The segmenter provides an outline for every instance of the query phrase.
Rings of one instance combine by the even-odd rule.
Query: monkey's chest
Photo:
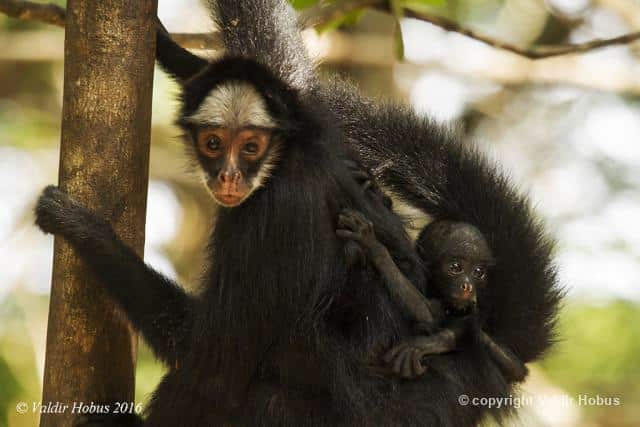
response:
[[[261,369],[261,379],[272,381],[297,389],[304,389],[322,391],[328,391],[328,386],[331,376],[330,364],[326,357],[321,357],[319,351],[310,344],[303,340],[299,341],[280,345],[272,349]]]

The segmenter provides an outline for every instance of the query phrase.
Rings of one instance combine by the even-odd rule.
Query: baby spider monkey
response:
[[[486,349],[506,378],[512,381],[522,381],[528,373],[526,366],[509,350],[498,344],[480,328],[479,314],[477,305],[478,293],[483,292],[487,285],[487,270],[493,263],[492,253],[484,237],[478,229],[470,224],[443,220],[436,221],[423,229],[418,237],[416,248],[421,259],[430,265],[431,279],[429,285],[433,298],[427,298],[408,280],[395,263],[386,247],[377,239],[372,223],[360,212],[346,209],[339,216],[337,235],[358,242],[382,276],[392,300],[415,322],[419,335],[405,340],[384,354],[384,360],[394,373],[404,378],[416,378],[426,371],[423,360],[425,356],[449,352],[457,348],[459,340],[467,331],[476,334],[476,338]]]

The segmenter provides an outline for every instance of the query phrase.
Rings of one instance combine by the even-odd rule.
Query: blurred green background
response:
[[[640,43],[611,47],[579,55],[531,61],[416,20],[396,19],[380,12],[359,11],[318,31],[305,31],[305,42],[327,71],[344,73],[370,95],[399,100],[444,122],[453,122],[500,161],[524,191],[528,192],[560,243],[557,255],[562,280],[569,293],[560,320],[561,341],[544,361],[532,367],[532,373],[521,392],[534,398],[509,425],[518,426],[640,426],[640,226]],[[47,184],[56,182],[61,111],[63,30],[45,25],[0,17],[0,427],[37,426],[37,413],[18,414],[16,403],[40,401],[53,240],[34,229],[32,209],[37,194]],[[173,124],[175,86],[158,70],[155,75],[150,187],[145,255],[147,262],[193,289],[202,264],[201,254],[210,200],[189,171]],[[414,0],[397,2],[403,6],[450,18],[464,26],[523,47],[547,44],[576,43],[640,30],[640,1],[634,0]],[[198,32],[211,30],[210,20],[198,0],[160,0],[159,15],[171,32]],[[144,403],[164,371],[143,345],[139,353],[136,400]],[[296,0],[296,7],[313,6],[314,0]],[[582,397],[597,404],[580,404]]]

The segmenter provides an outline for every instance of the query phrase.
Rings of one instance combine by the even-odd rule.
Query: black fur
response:
[[[74,203],[51,204],[67,196],[53,188],[45,192],[38,205],[38,222],[44,230],[63,235],[94,270],[156,351],[173,366],[157,390],[150,405],[146,425],[179,426],[221,425],[227,422],[250,426],[475,426],[489,410],[471,405],[459,406],[457,396],[506,396],[512,387],[476,342],[462,343],[459,352],[432,358],[429,372],[418,381],[400,381],[388,376],[378,361],[384,350],[408,335],[408,322],[389,300],[375,271],[368,265],[345,265],[342,244],[335,236],[337,211],[348,206],[359,209],[375,224],[377,234],[412,281],[420,284],[418,261],[399,222],[377,198],[366,197],[342,162],[350,145],[377,174],[380,182],[408,203],[436,217],[472,223],[486,236],[498,262],[487,301],[480,302],[490,310],[485,329],[526,363],[542,355],[552,342],[555,316],[560,295],[551,261],[552,244],[531,212],[527,201],[487,159],[452,133],[402,107],[365,100],[342,82],[321,83],[302,45],[294,15],[284,0],[217,0],[214,5],[231,66],[239,57],[256,59],[257,64],[225,70],[204,64],[159,33],[159,62],[185,84],[185,105],[194,106],[202,92],[227,78],[247,78],[266,99],[273,86],[275,101],[268,102],[270,112],[283,122],[286,150],[274,175],[239,208],[221,209],[210,243],[211,265],[205,279],[206,291],[198,298],[189,298],[147,267],[118,241],[105,223]],[[180,352],[167,347],[157,330],[170,331],[169,337],[179,336]],[[171,325],[182,325],[178,333]]]
[[[488,312],[485,331],[499,342],[512,349],[519,359],[527,363],[542,357],[555,341],[554,327],[562,294],[553,260],[554,243],[531,208],[527,197],[518,191],[498,167],[490,163],[471,141],[463,141],[457,133],[416,114],[407,107],[368,100],[340,81],[333,81],[325,91],[327,100],[336,114],[345,119],[343,125],[352,146],[360,154],[364,165],[376,171],[377,181],[401,200],[435,218],[471,223],[480,229],[493,251],[497,265],[492,269],[491,285],[480,301],[484,314]],[[499,376],[489,375],[485,384],[480,373],[487,369],[482,360],[473,362],[473,352],[467,352],[468,363],[446,368],[453,377],[464,376],[470,379],[464,394],[473,395],[509,396],[512,385],[499,382]],[[438,408],[434,402],[433,410],[442,414],[453,425],[475,425],[484,413],[489,412],[500,419],[502,410],[459,406],[455,398],[458,391],[447,382],[435,385],[431,393],[449,396]],[[442,358],[437,363],[450,363]]]
[[[276,76],[288,85],[304,91],[317,82],[316,68],[305,51],[295,12],[286,0],[260,0],[244,1],[222,0],[208,0],[213,19],[219,28],[225,50],[231,55],[251,58],[270,68]]]
[[[475,224],[487,238],[498,265],[492,273],[492,286],[480,303],[488,310],[486,331],[509,348],[525,363],[541,358],[555,340],[554,327],[562,292],[558,284],[553,259],[553,242],[531,209],[529,201],[512,185],[507,177],[468,141],[463,141],[454,131],[417,115],[407,107],[366,99],[348,84],[336,79],[324,82],[320,81],[299,37],[292,37],[298,30],[294,15],[280,14],[276,20],[273,15],[285,8],[283,0],[262,0],[258,3],[232,0],[212,0],[227,48],[263,61],[282,77],[306,75],[301,91],[320,94],[319,98],[336,116],[351,147],[359,153],[365,165],[376,172],[378,180],[397,197],[437,219],[447,219]],[[416,412],[425,418],[406,422],[421,425],[475,425],[489,411],[498,419],[502,410],[457,405],[458,394],[507,396],[513,389],[477,347],[468,351],[437,358],[438,374],[432,373],[425,387],[420,383],[406,384],[401,394],[416,404],[401,415],[408,421]],[[393,418],[393,401],[389,401],[385,416],[378,423],[405,423]],[[260,49],[272,43],[278,44],[279,49]],[[416,394],[409,392],[414,386]]]
[[[357,207],[371,217],[380,238],[412,279],[421,282],[418,260],[399,219],[383,206],[382,198],[369,196],[354,179],[344,160],[349,157],[348,146],[334,127],[335,120],[310,93],[304,99],[257,64],[245,59],[223,58],[195,76],[185,85],[185,115],[198,103],[192,99],[191,87],[211,89],[227,81],[246,81],[265,97],[269,111],[280,125],[282,150],[278,167],[265,185],[237,208],[219,210],[209,249],[211,259],[203,294],[188,300],[190,322],[184,325],[180,353],[149,404],[145,425],[216,425],[230,421],[244,425],[377,425],[380,414],[373,416],[391,398],[398,381],[382,374],[381,353],[408,333],[408,323],[386,297],[379,277],[370,265],[347,265],[343,260],[344,243],[335,236],[337,213],[345,207]],[[107,224],[54,188],[48,188],[37,205],[37,223],[46,231],[64,236],[87,262],[140,330],[146,331],[181,320],[162,317],[153,319],[146,301],[161,299],[167,291],[165,285],[145,278],[157,275],[126,250]],[[119,269],[116,278],[127,278],[127,288],[113,282],[114,276],[104,265]],[[167,349],[150,341],[156,352],[161,355]]]
[[[284,133],[299,132],[302,126],[312,126],[316,128],[308,130],[318,133],[323,131],[318,119],[323,119],[322,114],[317,107],[309,103],[303,107],[297,91],[284,83],[266,67],[251,59],[231,55],[227,55],[205,67],[182,86],[181,98],[182,102],[181,118],[188,117],[196,111],[206,97],[220,84],[228,82],[248,83],[257,90],[264,100],[268,110],[272,117],[278,119],[278,129]],[[178,121],[181,126],[189,126],[189,122],[182,120]],[[317,118],[311,110],[316,110]]]
[[[90,268],[94,270],[97,276],[104,279],[111,293],[121,304],[135,328],[139,331],[160,359],[170,366],[174,366],[185,356],[182,352],[188,348],[185,339],[192,326],[193,302],[178,285],[147,266],[134,251],[119,240],[111,227],[105,220],[84,208],[57,187],[49,186],[43,192],[36,205],[36,223],[43,231],[64,236],[71,245],[76,248]]]
[[[185,82],[196,74],[208,65],[208,61],[191,54],[186,50],[178,46],[170,37],[163,25],[158,20],[157,25],[158,25],[156,45],[156,59],[161,64],[173,64],[170,74],[179,81]]]

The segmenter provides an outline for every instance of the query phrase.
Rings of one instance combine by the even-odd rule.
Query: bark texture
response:
[[[109,220],[121,238],[142,255],[143,250],[148,170],[152,88],[155,46],[155,21],[157,0],[68,0],[66,21],[64,90],[59,184],[64,191],[83,204]],[[127,322],[64,239],[56,237],[55,244],[43,393],[43,404],[59,402],[70,406],[61,414],[42,414],[41,426],[70,426],[77,415],[79,405],[108,405],[113,412],[115,402],[131,402],[134,398],[136,339]]]

